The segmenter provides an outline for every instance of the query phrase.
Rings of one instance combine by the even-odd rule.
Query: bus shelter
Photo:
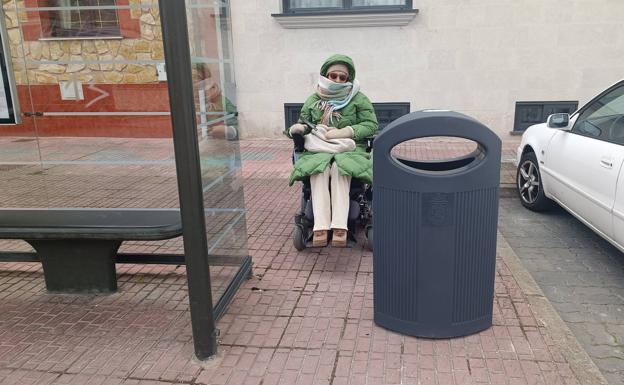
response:
[[[202,360],[217,352],[215,320],[223,313],[242,280],[251,273],[251,259],[247,249],[246,212],[243,193],[229,7],[228,2],[208,0],[159,0],[35,1],[5,0],[0,20],[2,33],[0,110],[0,262],[42,262],[49,291],[55,286],[47,282],[55,268],[56,277],[81,276],[81,262],[91,258],[94,234],[111,234],[109,222],[97,219],[115,216],[141,218],[141,226],[149,227],[153,218],[160,218],[161,224],[175,230],[161,239],[142,237],[125,221],[115,221],[120,248],[114,250],[113,264],[185,264],[195,353]],[[63,257],[71,252],[75,258],[50,268],[41,255]],[[80,238],[71,234],[79,227],[89,229]],[[46,249],[52,242],[55,233],[63,240]],[[87,235],[89,246],[82,246]]]

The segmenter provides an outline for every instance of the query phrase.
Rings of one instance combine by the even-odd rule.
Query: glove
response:
[[[294,134],[299,134],[303,135],[305,132],[306,127],[304,124],[296,123],[289,128],[289,133],[291,137]]]
[[[341,129],[333,129],[327,132],[325,136],[328,140],[334,139],[349,138],[353,138],[354,134],[354,132],[351,126],[347,126]]]

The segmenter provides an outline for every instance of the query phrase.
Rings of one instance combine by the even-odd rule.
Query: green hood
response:
[[[348,68],[349,72],[349,76],[348,80],[352,83],[355,78],[356,73],[354,64],[352,59],[345,55],[335,54],[328,58],[323,64],[320,70],[320,74],[323,76],[326,76],[327,71],[330,66],[334,64],[341,63],[345,64]]]

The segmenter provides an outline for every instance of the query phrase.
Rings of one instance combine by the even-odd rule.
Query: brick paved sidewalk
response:
[[[494,306],[494,327],[469,337],[444,340],[419,339],[400,335],[376,326],[372,320],[372,254],[359,247],[351,249],[314,249],[298,252],[291,246],[292,216],[298,204],[299,186],[287,187],[286,178],[290,169],[290,144],[284,141],[243,141],[245,190],[248,209],[249,248],[254,260],[254,277],[244,283],[227,312],[218,323],[221,344],[219,356],[203,364],[193,359],[184,267],[175,266],[151,266],[129,265],[118,267],[120,293],[104,296],[53,295],[45,293],[42,272],[38,264],[0,264],[0,384],[279,384],[458,384],[567,384],[586,384],[578,378],[578,366],[572,366],[564,349],[529,303],[531,299],[521,288],[521,283],[508,267],[507,259],[498,257]]]

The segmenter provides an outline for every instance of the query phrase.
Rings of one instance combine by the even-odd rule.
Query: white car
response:
[[[552,200],[556,202],[605,239],[624,252],[624,79],[604,91],[573,114],[554,114],[549,116],[547,122],[529,127],[523,134],[521,143],[517,151],[517,187],[522,204],[529,209],[539,211],[546,209]]]

